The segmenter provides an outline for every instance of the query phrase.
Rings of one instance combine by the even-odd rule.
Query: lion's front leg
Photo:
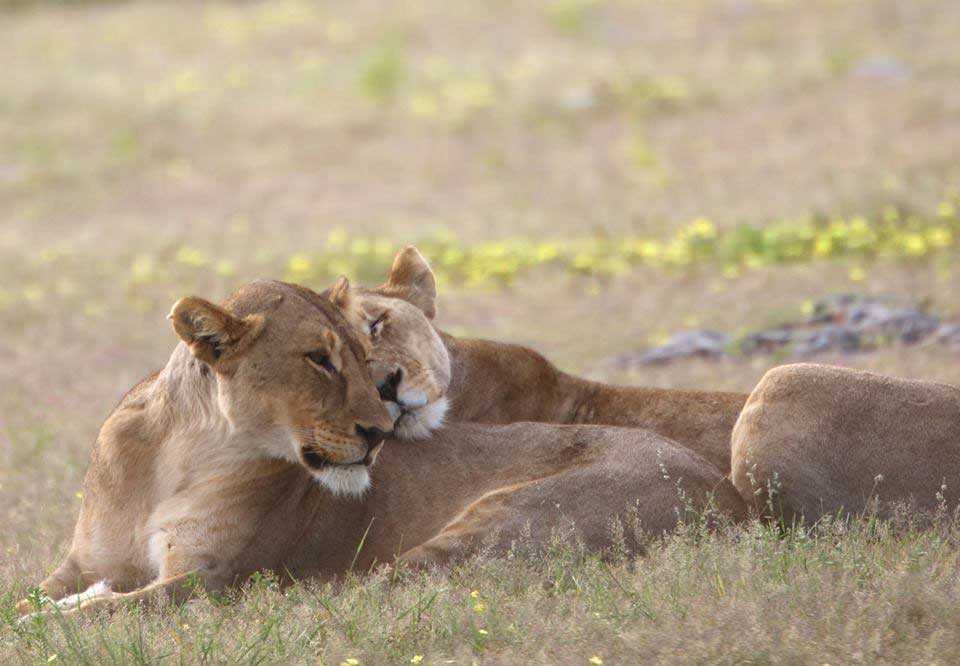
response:
[[[85,574],[78,565],[72,552],[53,573],[38,585],[40,595],[39,598],[27,598],[20,601],[17,605],[17,611],[22,616],[36,611],[39,606],[55,603],[70,595],[80,594],[95,582],[89,572]]]
[[[66,617],[100,609],[114,610],[128,603],[144,603],[166,598],[177,604],[185,602],[196,588],[198,572],[189,572],[163,580],[158,580],[140,589],[125,593],[112,592],[105,584],[102,588],[76,595],[76,602],[72,604],[69,598],[56,603],[54,608],[29,614],[20,618],[21,624],[33,621],[40,616],[59,616]]]
[[[151,556],[157,565],[158,574],[154,581],[144,586],[128,591],[115,591],[105,581],[81,593],[61,599],[48,608],[32,613],[21,618],[21,623],[30,621],[39,616],[70,616],[97,609],[113,610],[129,603],[148,603],[163,598],[168,598],[174,603],[184,603],[199,586],[209,590],[223,589],[232,579],[230,566],[225,551],[212,556],[213,548],[203,531],[192,521],[187,521],[183,524],[157,530],[150,540]]]

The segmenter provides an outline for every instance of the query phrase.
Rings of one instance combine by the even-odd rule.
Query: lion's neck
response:
[[[229,424],[217,403],[217,381],[210,369],[192,356],[184,344],[180,343],[173,352],[167,364],[155,379],[148,396],[152,414],[161,427],[167,427],[171,432],[187,427],[217,431],[225,429]]]
[[[561,371],[537,352],[522,346],[477,339],[459,339],[443,333],[442,339],[451,357],[452,379],[448,394],[451,404],[448,420],[502,423],[523,420],[563,423],[580,422],[584,423],[599,422],[583,416],[596,412],[592,404],[601,401],[606,393],[619,388],[575,377]]]
[[[174,465],[170,467],[184,469],[184,475],[196,480],[211,474],[219,475],[248,466],[259,459],[266,461],[276,456],[271,452],[285,449],[275,441],[284,440],[289,436],[280,429],[250,428],[232,421],[224,413],[219,403],[218,379],[210,369],[192,356],[186,346],[181,343],[174,351],[168,363],[156,378],[148,393],[145,417],[152,421],[151,426],[157,437],[158,457],[175,461],[192,460],[190,466]],[[181,488],[185,480],[171,474]]]

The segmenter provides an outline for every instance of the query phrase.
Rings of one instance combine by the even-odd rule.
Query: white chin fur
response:
[[[314,477],[336,496],[361,497],[370,486],[371,482],[368,469],[362,465],[351,465],[349,466],[339,466],[330,467],[314,472]]]
[[[406,413],[395,423],[394,430],[395,436],[401,439],[414,440],[425,439],[430,436],[431,432],[441,426],[449,406],[449,402],[446,396],[415,410]]]

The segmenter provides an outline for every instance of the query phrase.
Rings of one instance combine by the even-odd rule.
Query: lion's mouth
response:
[[[353,497],[362,497],[371,485],[371,468],[373,461],[373,455],[369,452],[362,461],[346,463],[330,461],[315,451],[303,450],[302,455],[303,463],[315,480],[329,490],[334,496]]]
[[[303,463],[312,470],[317,471],[334,468],[370,467],[373,464],[374,456],[374,451],[368,451],[364,458],[360,461],[348,462],[338,462],[329,460],[316,451],[311,449],[306,449],[302,451]]]
[[[312,441],[294,440],[296,455],[295,459],[311,475],[316,482],[323,486],[335,496],[350,497],[362,497],[371,486],[372,468],[383,442],[380,442],[368,450],[361,460],[345,461],[332,460],[324,454],[322,446]]]
[[[402,439],[426,439],[434,429],[441,427],[449,405],[446,397],[442,397],[437,400],[416,406],[410,406],[395,402],[388,402],[387,407],[394,420],[394,435]]]

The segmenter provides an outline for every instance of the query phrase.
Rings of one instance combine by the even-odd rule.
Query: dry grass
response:
[[[379,3],[317,4],[295,0],[273,3],[0,4],[0,62],[6,64],[0,106],[0,486],[0,609],[4,611],[48,572],[66,548],[78,505],[76,494],[99,423],[126,388],[164,361],[175,341],[164,316],[171,302],[188,292],[216,298],[254,276],[283,276],[291,255],[323,246],[334,228],[399,244],[445,231],[466,244],[517,235],[547,240],[588,234],[666,236],[703,213],[725,230],[740,220],[875,211],[890,202],[930,213],[960,180],[959,4],[935,0],[592,2]],[[633,663],[650,660],[743,662],[956,661],[956,527],[900,531],[862,524],[783,538],[757,524],[710,535],[687,529],[635,565],[579,561],[563,549],[545,561],[483,561],[421,580],[349,579],[341,589],[305,586],[280,594],[265,580],[231,605],[204,599],[180,609],[118,615],[20,632],[0,626],[0,661],[186,661],[340,661],[468,660]],[[605,360],[687,327],[758,328],[827,293],[846,290],[930,299],[936,311],[956,314],[957,277],[952,254],[933,262],[876,261],[862,275],[841,261],[764,267],[732,277],[709,265],[680,273],[643,267],[604,282],[542,268],[503,289],[442,284],[441,324],[450,331],[533,344],[567,369],[624,382],[749,390],[775,358],[716,363],[694,361],[618,375]],[[960,384],[956,353],[931,346],[825,360]],[[485,612],[474,611],[473,588],[483,594]]]
[[[185,606],[132,609],[79,622],[54,619],[19,629],[4,648],[5,661],[42,662],[52,658],[73,663],[154,663],[159,661],[237,663],[419,663],[471,662],[588,664],[595,657],[606,663],[694,662],[707,663],[954,663],[959,657],[960,631],[955,612],[960,589],[955,572],[959,527],[953,520],[922,528],[906,520],[894,525],[865,520],[851,524],[827,522],[810,531],[779,532],[756,524],[711,532],[692,524],[653,546],[642,562],[602,562],[582,554],[563,537],[544,559],[473,560],[445,574],[349,576],[339,585],[301,584],[281,593],[269,577],[256,580],[235,595],[213,599],[202,595]]]

